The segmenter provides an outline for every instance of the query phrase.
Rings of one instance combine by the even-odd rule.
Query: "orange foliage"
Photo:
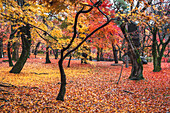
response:
[[[116,66],[111,66],[112,62],[93,62],[92,64],[82,65],[81,66],[80,61],[72,61],[71,68],[66,68],[67,64],[67,61],[64,62],[65,71],[67,75],[67,90],[64,102],[56,101],[56,97],[59,90],[59,79],[60,77],[58,67],[55,60],[51,60],[53,64],[44,64],[42,59],[28,59],[28,61],[22,72],[19,74],[10,74],[9,71],[8,63],[4,62],[1,63],[0,74],[1,72],[0,79],[1,83],[8,83],[14,85],[18,87],[0,87],[0,110],[3,112],[62,112],[148,112],[168,112],[169,110],[168,106],[169,98],[169,77],[170,73],[169,70],[170,64],[166,63],[162,63],[162,72],[152,72],[153,68],[151,63],[144,65],[144,76],[145,80],[137,81],[132,81],[128,79],[131,69],[129,68],[124,68],[119,84],[116,84],[119,76],[120,71],[120,67]]]

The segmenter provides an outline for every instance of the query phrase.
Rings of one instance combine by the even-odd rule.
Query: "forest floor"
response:
[[[153,72],[153,67],[152,63],[144,64],[144,70],[143,74],[145,79],[138,81],[128,80],[131,71],[131,67],[127,68],[124,66],[121,78],[118,85],[116,84],[118,80],[121,68],[121,66],[111,66],[112,62],[96,62],[94,61],[89,64],[80,64],[80,60],[75,60],[71,61],[71,67],[68,69],[67,64],[68,60],[64,61],[64,66],[67,77],[66,93],[64,102],[55,100],[59,91],[60,85],[60,76],[59,69],[57,64],[58,60],[51,59],[52,64],[45,64],[45,59],[36,58],[29,58],[23,69],[20,74],[15,74],[9,73],[11,67],[8,66],[8,62],[0,62],[0,112],[14,112],[18,113],[31,112],[35,113],[38,112],[50,113],[65,112],[106,112],[147,112],[145,113],[153,112],[157,112],[166,113],[170,112],[170,63],[162,63],[162,70],[159,72]]]

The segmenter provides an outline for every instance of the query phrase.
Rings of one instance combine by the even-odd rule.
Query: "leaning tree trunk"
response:
[[[25,63],[26,63],[27,58],[28,58],[30,53],[31,39],[30,29],[29,25],[25,25],[27,26],[23,26],[20,31],[22,32],[21,36],[22,44],[22,52],[19,59],[18,60],[14,66],[11,70],[10,73],[20,73],[22,69],[23,68]],[[27,37],[25,37],[26,34]]]
[[[61,57],[58,63],[59,64],[59,68],[61,76],[61,81],[60,90],[58,95],[56,99],[57,100],[59,100],[64,101],[64,97],[66,92],[66,77],[63,66],[62,64],[64,59],[63,56],[63,51],[61,51]]]
[[[49,58],[49,46],[47,46],[46,49],[46,62],[44,63],[51,63],[50,59]]]
[[[0,38],[0,58],[3,58],[3,38]]]

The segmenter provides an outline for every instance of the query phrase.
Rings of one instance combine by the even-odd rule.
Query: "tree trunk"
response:
[[[66,77],[62,63],[63,63],[63,59],[64,61],[62,54],[63,56],[62,50],[61,53],[61,58],[58,63],[59,64],[59,68],[61,77],[61,81],[60,90],[58,95],[56,99],[57,100],[59,100],[64,101],[64,97],[66,92]]]
[[[118,50],[116,50],[116,47],[112,44],[113,53],[114,57],[115,64],[119,63],[118,62],[118,58],[117,53],[118,55]]]
[[[97,48],[97,61],[100,61],[100,55],[99,57],[100,52],[100,48],[98,46]]]
[[[59,58],[58,57],[58,49],[55,49],[54,52],[55,59]]]
[[[44,63],[51,63],[50,59],[49,58],[49,46],[47,46],[46,49],[46,62]]]
[[[14,66],[11,70],[10,73],[20,73],[22,69],[23,68],[25,63],[26,63],[27,58],[28,58],[30,53],[31,39],[30,29],[29,25],[25,25],[27,26],[23,26],[20,31],[22,32],[21,36],[22,44],[22,52],[19,59],[18,60]],[[25,37],[25,33],[27,36],[28,37]]]
[[[100,53],[100,61],[104,61],[103,54],[103,48],[99,49],[101,50]]]
[[[13,39],[14,35],[14,34],[17,32],[13,30],[14,25],[11,25],[11,32],[7,46],[8,58],[9,66],[12,67],[13,65],[11,55],[11,50],[10,52],[11,46],[11,41],[9,40]]]
[[[140,57],[139,53],[134,45],[133,45],[131,40],[130,37],[127,36],[126,29],[125,27],[126,23],[124,23],[121,25],[121,29],[124,35],[125,39],[128,43],[130,54],[128,54],[132,63],[132,67],[131,74],[129,78],[129,79],[134,80],[139,80],[144,79],[143,76],[143,67]]]
[[[137,50],[130,49],[130,53],[129,56],[132,63],[132,67],[131,74],[129,78],[129,79],[134,80],[139,80],[144,79],[143,76],[143,66],[141,61],[140,56]]]
[[[13,45],[13,49],[14,51],[12,53],[12,60],[17,61],[19,57],[19,42],[15,42]]]
[[[41,43],[42,42],[38,42],[34,51],[35,58],[36,58],[37,52],[39,47]]]
[[[3,38],[0,38],[0,58],[3,58]]]
[[[70,64],[72,56],[70,53],[69,61],[68,62],[68,66],[66,67],[70,67]]]
[[[157,51],[157,44],[156,35],[157,31],[156,28],[153,32],[153,37],[152,50],[153,61],[154,69],[153,71],[155,72],[159,72],[161,69],[161,60],[158,56]]]
[[[10,48],[11,45],[9,40],[7,46],[8,58],[9,66],[12,67],[13,65],[11,55],[10,49],[11,47]]]

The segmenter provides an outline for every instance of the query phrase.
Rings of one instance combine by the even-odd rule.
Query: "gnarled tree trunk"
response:
[[[23,68],[25,63],[26,63],[27,58],[28,58],[30,53],[31,39],[30,29],[29,25],[25,25],[27,26],[23,26],[20,30],[22,32],[21,36],[22,44],[22,52],[19,59],[18,60],[14,66],[11,70],[10,73],[20,73],[22,69]],[[25,37],[26,36],[28,37]]]
[[[143,65],[141,61],[140,56],[138,51],[132,42],[130,38],[130,37],[127,36],[125,25],[127,24],[123,23],[121,26],[121,29],[124,35],[125,39],[128,43],[130,54],[128,54],[132,63],[132,67],[131,74],[129,78],[129,79],[134,80],[139,80],[144,79],[143,76]]]
[[[129,79],[134,80],[139,80],[144,79],[143,76],[143,66],[141,61],[140,56],[137,50],[134,50],[137,48],[131,48],[131,46],[129,52],[130,50],[130,54],[127,55],[129,56],[132,63],[132,67],[131,74],[129,78]]]

